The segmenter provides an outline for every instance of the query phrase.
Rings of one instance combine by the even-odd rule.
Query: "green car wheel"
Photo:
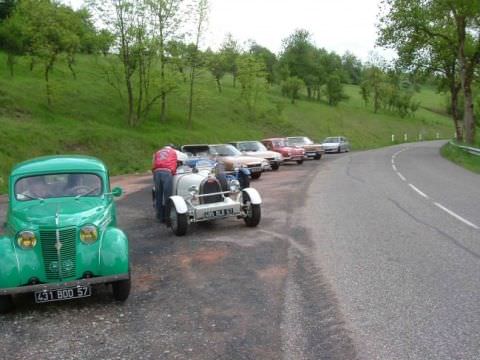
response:
[[[131,281],[132,280],[128,279],[126,280],[122,280],[112,283],[112,287],[114,299],[121,302],[126,301],[129,296],[131,287]]]
[[[14,306],[12,298],[10,295],[3,295],[5,296],[0,296],[0,313],[4,314],[9,312],[13,310]]]

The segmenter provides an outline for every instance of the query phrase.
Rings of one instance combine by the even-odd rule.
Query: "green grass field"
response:
[[[0,54],[0,192],[5,192],[8,173],[15,163],[32,157],[49,154],[89,154],[103,159],[111,169],[112,174],[120,174],[146,171],[149,167],[152,153],[166,143],[215,143],[233,140],[258,139],[269,136],[306,135],[316,140],[332,135],[344,135],[350,138],[354,150],[378,147],[392,144],[391,135],[395,134],[396,142],[403,141],[404,134],[408,134],[408,141],[416,141],[421,133],[424,139],[435,139],[438,133],[441,138],[452,138],[453,127],[449,118],[438,113],[445,98],[428,89],[418,95],[423,107],[413,116],[402,119],[394,113],[382,112],[374,114],[371,108],[364,105],[357,86],[345,86],[349,99],[336,107],[331,107],[326,104],[301,100],[292,105],[287,99],[281,97],[277,88],[270,89],[259,104],[256,118],[249,117],[242,102],[239,86],[233,88],[231,78],[225,77],[223,81],[224,90],[221,94],[217,91],[213,78],[205,71],[198,81],[198,96],[192,131],[187,129],[187,84],[181,83],[178,90],[169,97],[167,122],[160,125],[158,108],[153,108],[148,118],[136,128],[129,128],[126,123],[126,101],[120,98],[117,91],[104,80],[101,69],[102,59],[91,56],[79,56],[76,65],[77,79],[73,78],[67,67],[61,63],[57,65],[52,76],[53,104],[50,109],[46,104],[45,85],[40,64],[31,73],[28,59],[19,59],[13,79],[8,73],[4,54]]]

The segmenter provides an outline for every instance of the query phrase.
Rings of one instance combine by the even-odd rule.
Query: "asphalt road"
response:
[[[177,238],[155,221],[150,202],[150,177],[130,177],[115,179],[129,191],[118,205],[120,224],[130,237],[133,272],[133,293],[124,305],[113,303],[108,289],[101,288],[89,299],[36,306],[30,296],[17,296],[17,312],[0,317],[0,346],[2,359],[44,358],[85,359],[402,359],[478,359],[480,355],[480,281],[478,276],[480,268],[480,178],[442,159],[438,154],[439,142],[406,145],[365,152],[327,155],[325,159],[286,166],[251,183],[264,197],[262,222],[257,229],[247,229],[241,220],[231,219],[210,225],[194,226],[185,238]],[[0,201],[0,216],[6,210]]]

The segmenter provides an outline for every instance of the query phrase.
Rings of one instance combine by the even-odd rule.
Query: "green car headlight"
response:
[[[23,249],[30,249],[34,248],[37,242],[37,240],[34,232],[30,231],[22,231],[18,234],[17,239],[18,245]]]
[[[88,245],[92,244],[98,239],[98,235],[97,228],[93,225],[84,225],[80,230],[80,239],[83,243]]]

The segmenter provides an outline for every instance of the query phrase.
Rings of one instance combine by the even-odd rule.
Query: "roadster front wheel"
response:
[[[13,310],[14,306],[13,300],[11,295],[3,295],[1,296],[0,297],[0,312],[1,314],[5,314]]]
[[[177,236],[182,236],[186,234],[188,226],[188,221],[187,214],[179,214],[176,210],[175,206],[173,202],[170,202],[169,207],[169,225],[173,233]]]
[[[245,208],[246,215],[244,218],[245,223],[249,227],[255,227],[259,224],[261,217],[261,209],[260,204],[252,204],[250,198],[248,194],[244,192],[243,195],[243,200]]]

